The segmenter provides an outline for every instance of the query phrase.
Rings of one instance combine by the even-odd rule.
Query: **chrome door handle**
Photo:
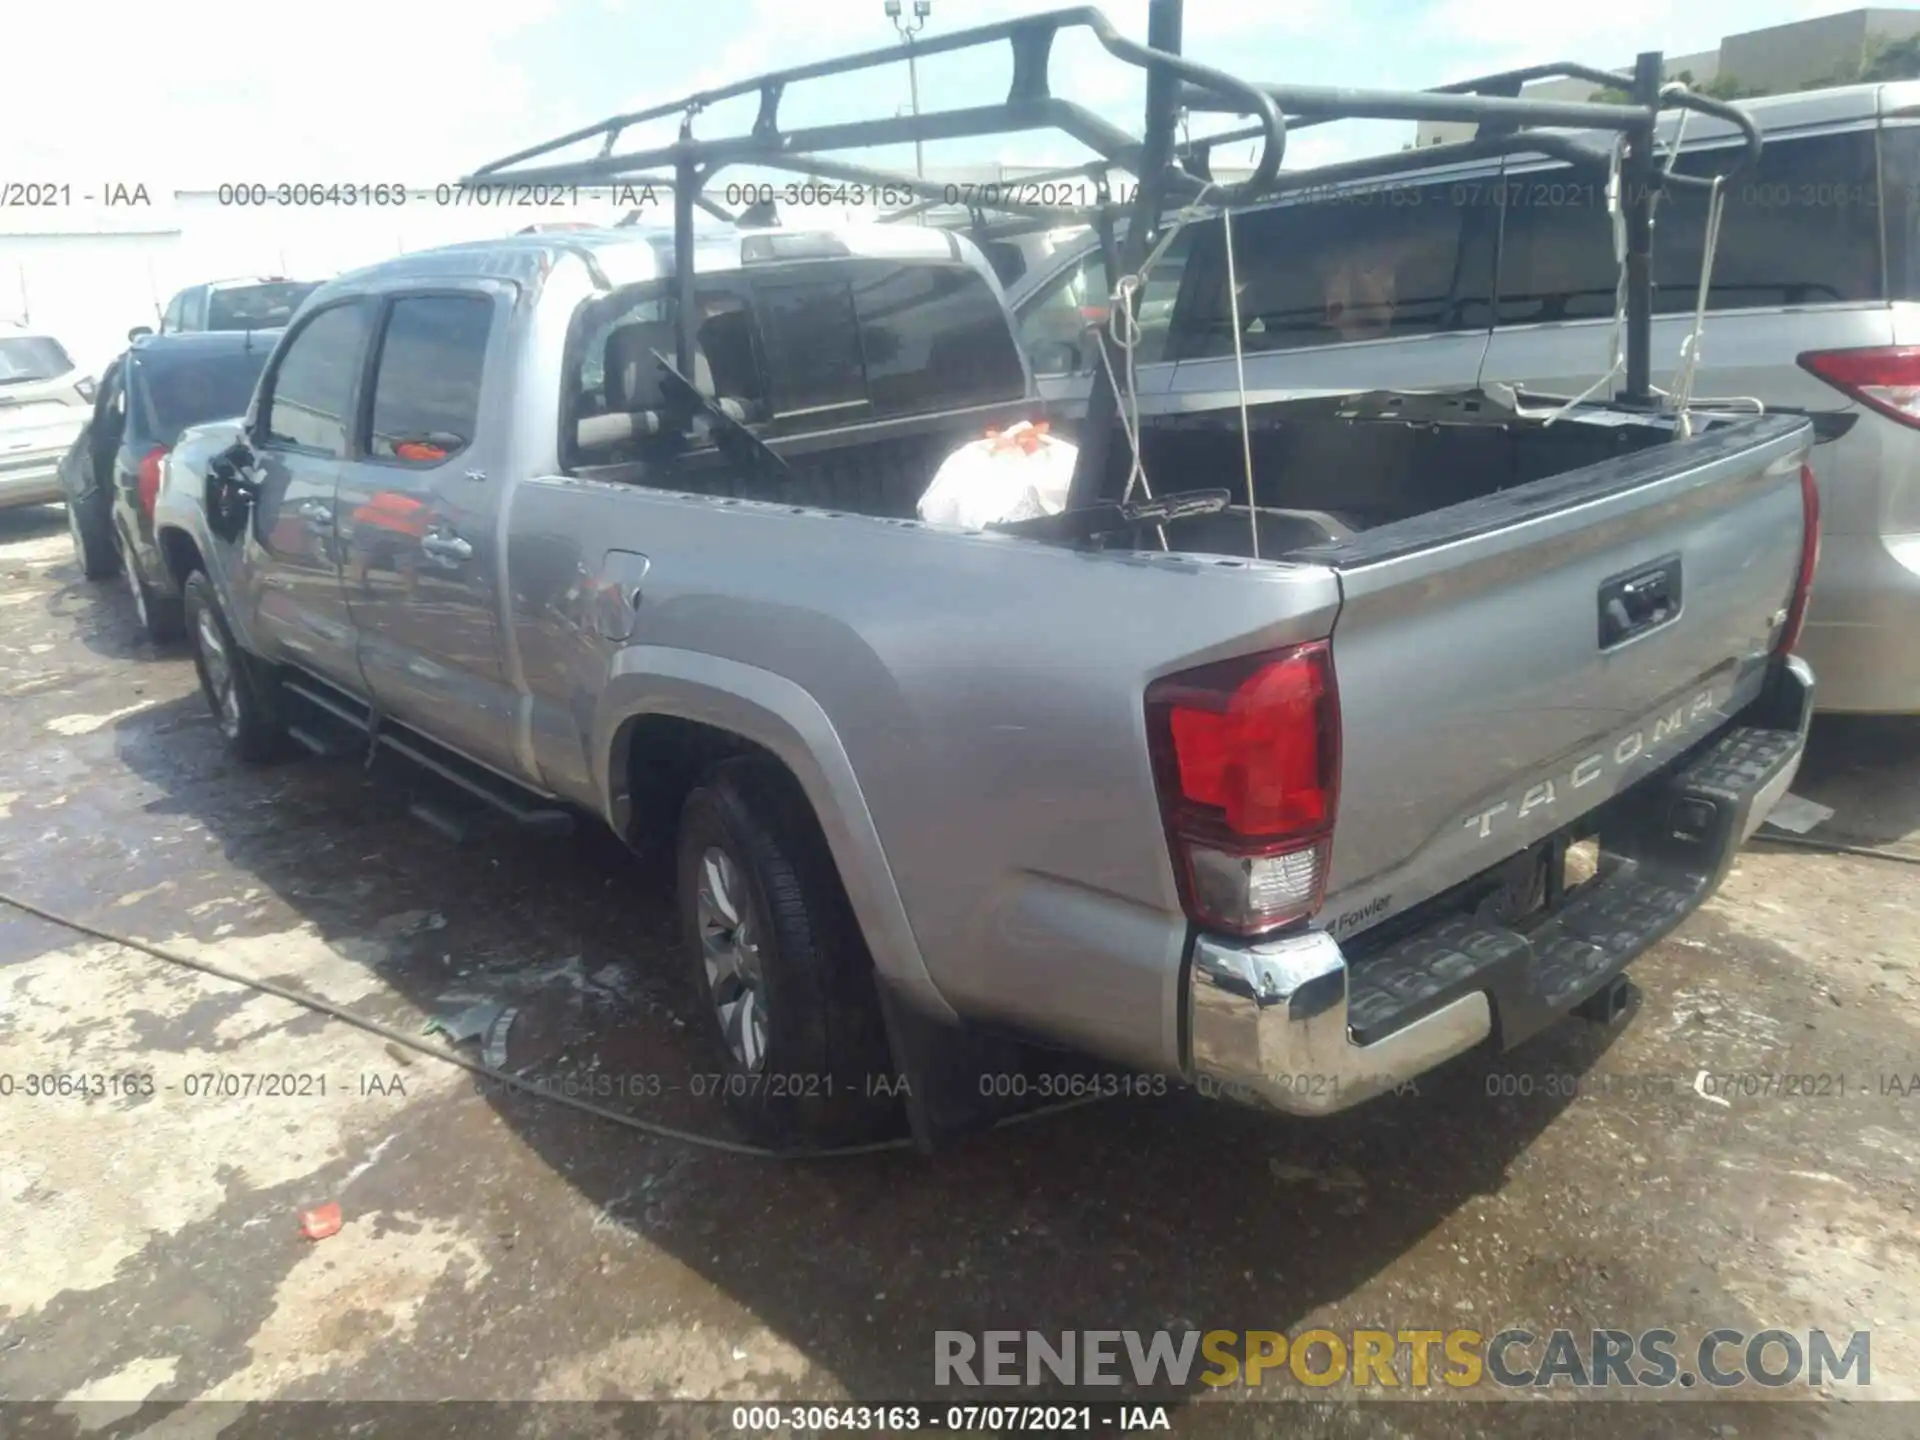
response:
[[[464,562],[473,556],[472,545],[461,537],[429,534],[422,537],[420,544],[422,550],[428,554],[439,558]]]

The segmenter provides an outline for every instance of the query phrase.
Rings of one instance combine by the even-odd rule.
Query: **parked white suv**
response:
[[[1847,87],[1742,102],[1766,135],[1758,171],[1730,185],[1715,259],[1696,398],[1745,398],[1814,416],[1819,443],[1811,461],[1821,486],[1822,557],[1800,649],[1819,677],[1822,710],[1920,714],[1920,304],[1920,81]],[[1245,381],[1250,402],[1376,388],[1426,390],[1500,381],[1545,394],[1580,394],[1607,369],[1617,274],[1602,171],[1590,173],[1539,155],[1513,155],[1341,187],[1327,186],[1240,214],[1235,223]],[[1219,223],[1192,224],[1179,234],[1141,290],[1137,387],[1144,414],[1206,411],[1234,404],[1239,385]],[[1109,280],[1091,238],[1010,292],[1038,387],[1065,425],[1084,409],[1099,355],[1083,332],[1106,315]],[[1706,192],[1684,189],[1660,200],[1654,246],[1653,381],[1670,388],[1695,308],[1705,238]],[[1739,141],[1730,124],[1694,115],[1686,129],[1677,168],[1700,173]]]
[[[94,380],[77,368],[64,347],[53,337],[0,321],[0,509],[51,502],[62,498],[57,474],[60,461],[90,417],[94,396]]]

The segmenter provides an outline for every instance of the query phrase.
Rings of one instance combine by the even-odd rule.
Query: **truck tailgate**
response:
[[[1782,416],[1745,421],[1387,526],[1310,554],[1338,570],[1344,598],[1332,640],[1342,722],[1341,788],[1323,924],[1339,939],[1354,935],[1549,836],[1706,737],[1757,693],[1799,575],[1804,524],[1799,474],[1813,438],[1805,419]]]

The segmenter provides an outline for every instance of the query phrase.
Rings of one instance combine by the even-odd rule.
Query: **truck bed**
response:
[[[1350,942],[1562,833],[1732,725],[1764,686],[1801,560],[1804,419],[1749,419],[1676,444],[1659,425],[1414,425],[1280,414],[1256,451],[1262,501],[1275,511],[1347,513],[1344,533],[1305,520],[1246,559],[1244,516],[1209,516],[1171,526],[1167,552],[1152,534],[1113,537],[1101,551],[822,505],[840,461],[796,467],[796,480],[727,494],[534,477],[508,491],[508,646],[528,685],[528,745],[542,788],[595,803],[646,758],[616,741],[636,708],[719,717],[794,765],[817,802],[881,974],[929,1007],[1071,1042],[1121,1062],[1174,1069],[1181,1063],[1175,992],[1187,933],[1148,753],[1142,698],[1157,679],[1216,661],[1327,638],[1338,689],[1340,783],[1324,902],[1309,923]],[[1155,491],[1237,486],[1237,419],[1155,429]],[[1676,561],[1674,613],[1618,643],[1602,643],[1603,590]],[[593,609],[632,547],[647,556],[643,598],[613,644]],[[891,470],[902,501],[930,475]],[[716,696],[717,676],[754,701]]]
[[[1330,567],[1339,577],[1342,606],[1331,635],[1341,697],[1344,786],[1328,891],[1332,917],[1379,915],[1399,896],[1429,897],[1550,836],[1598,806],[1614,769],[1636,778],[1704,738],[1756,695],[1795,580],[1804,531],[1799,473],[1812,433],[1799,417],[1735,420],[1677,442],[1668,424],[1601,407],[1554,424],[1456,408],[1424,396],[1418,418],[1395,419],[1396,397],[1375,396],[1258,406],[1250,414],[1262,557]],[[1168,416],[1147,427],[1142,446],[1157,493],[1218,485],[1245,494],[1238,414]],[[1254,553],[1245,505],[1167,526],[1170,547],[1241,558]],[[1606,611],[1622,586],[1656,573],[1671,591],[1667,619],[1610,638]],[[1144,548],[1158,542],[1148,530],[1131,538]]]

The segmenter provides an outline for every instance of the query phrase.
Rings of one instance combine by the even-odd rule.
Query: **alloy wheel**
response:
[[[196,619],[195,638],[209,699],[222,732],[230,739],[237,737],[240,729],[240,699],[232,662],[212,609],[199,607]]]
[[[703,965],[720,1030],[734,1058],[750,1073],[765,1067],[768,1014],[764,965],[757,927],[741,871],[726,850],[712,845],[701,858],[696,905]]]

